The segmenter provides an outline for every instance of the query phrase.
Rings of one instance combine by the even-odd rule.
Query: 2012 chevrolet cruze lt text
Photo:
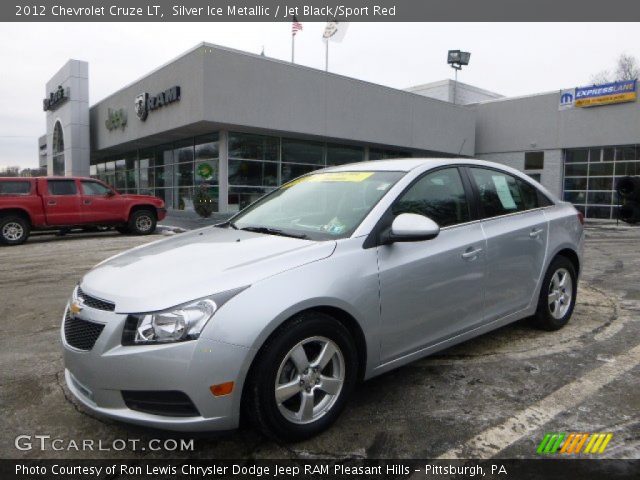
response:
[[[67,386],[80,402],[97,414],[141,425],[183,431],[228,429],[236,427],[242,414],[268,435],[296,441],[318,433],[335,421],[358,380],[372,377],[516,320],[531,316],[542,329],[557,330],[569,321],[575,304],[583,241],[582,216],[569,204],[558,200],[541,186],[515,170],[489,162],[460,159],[405,159],[370,162],[329,168],[293,180],[243,210],[226,223],[185,233],[124,252],[96,266],[81,279],[66,309],[61,329]]]

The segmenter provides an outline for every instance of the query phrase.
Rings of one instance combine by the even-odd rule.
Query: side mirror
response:
[[[114,191],[112,190],[110,190],[105,194],[107,198],[108,198],[112,197],[116,195]]]
[[[426,216],[410,213],[405,213],[397,216],[393,222],[390,230],[384,240],[384,243],[407,242],[429,240],[434,238],[440,233],[440,227],[432,220]]]

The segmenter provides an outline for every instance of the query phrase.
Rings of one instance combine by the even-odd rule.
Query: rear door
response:
[[[55,226],[70,225],[77,225],[82,223],[81,212],[81,198],[76,180],[72,179],[46,179],[47,189],[43,193],[42,191],[44,208],[47,221],[47,224]]]
[[[483,321],[484,270],[485,266],[485,241],[480,222],[473,222],[475,214],[472,206],[470,189],[465,187],[458,167],[449,167],[426,173],[403,193],[395,202],[391,210],[394,217],[402,213],[416,213],[432,218],[441,228],[439,235],[432,240],[395,243],[378,247],[382,328],[381,342],[383,363],[414,352],[476,326]]]
[[[485,292],[486,323],[525,309],[532,301],[543,268],[546,252],[548,233],[548,225],[544,214],[538,203],[537,189],[527,182],[500,170],[480,167],[469,167],[468,171],[476,191],[481,215],[483,216],[482,227],[487,240]]]
[[[84,223],[113,223],[122,220],[124,207],[122,198],[114,193],[112,189],[99,182],[90,180],[81,180],[82,196],[82,215]]]

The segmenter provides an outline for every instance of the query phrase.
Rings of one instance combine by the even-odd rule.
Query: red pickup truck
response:
[[[165,218],[166,212],[163,200],[154,196],[120,194],[109,186],[95,179],[76,177],[36,177],[32,178],[12,177],[0,178],[0,243],[15,245],[25,242],[32,230],[47,230],[94,226],[113,226],[122,233],[149,234],[155,230],[157,221]]]

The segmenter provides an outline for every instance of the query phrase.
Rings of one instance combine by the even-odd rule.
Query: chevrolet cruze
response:
[[[336,420],[358,380],[367,379],[519,319],[530,317],[544,330],[558,330],[569,321],[575,304],[583,241],[583,216],[522,173],[493,163],[461,159],[404,159],[344,165],[311,173],[283,185],[223,223],[165,239],[116,255],[87,272],[75,289],[64,314],[61,330],[67,387],[84,406],[102,416],[151,427],[185,431],[229,429],[237,426],[242,415],[271,437],[294,441],[317,434]]]

